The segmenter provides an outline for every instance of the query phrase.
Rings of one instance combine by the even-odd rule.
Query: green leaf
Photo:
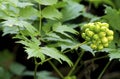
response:
[[[120,49],[109,49],[109,54],[108,54],[110,58],[110,60],[116,59],[120,59]]]
[[[16,42],[19,43],[20,43],[26,46],[24,47],[26,52],[27,52],[28,56],[28,59],[32,57],[36,57],[41,59],[41,61],[44,61],[45,60],[45,56],[42,52],[41,54],[41,50],[39,46],[41,44],[39,40],[37,38],[33,37],[30,38],[32,39],[27,39],[26,37],[21,35],[18,35],[14,38],[21,38],[21,41]]]
[[[115,10],[117,9],[112,9],[112,8],[107,6],[105,10],[106,11],[106,15],[102,17],[104,18],[103,19],[107,20],[107,21],[113,29],[118,30],[120,31],[119,27],[120,29],[120,16],[119,11]]]
[[[24,7],[26,8],[21,8],[19,14],[19,16],[23,18],[24,19],[28,19],[35,20],[37,18],[38,14],[38,13],[37,9],[36,9],[32,7]]]
[[[5,26],[3,30],[3,32],[2,36],[4,36],[8,34],[17,34],[19,30],[18,27],[9,27]]]
[[[66,62],[69,64],[69,66],[72,66],[73,64],[72,61],[69,58],[56,49],[56,48],[52,48],[52,47],[42,47],[40,49],[42,54],[42,53],[48,56],[50,56],[51,58],[53,58],[59,61],[61,63],[62,63],[61,60],[62,60]],[[60,60],[60,59],[62,59]]]
[[[0,51],[0,66],[4,67],[5,69],[7,66],[7,69],[12,62],[13,62],[14,56],[11,52],[7,50],[2,50],[4,51]],[[8,62],[9,62],[9,63],[8,64]]]
[[[24,8],[28,6],[32,6],[34,4],[27,2],[21,2],[18,0],[8,0],[5,2],[7,2],[11,5],[17,7]]]
[[[10,67],[10,71],[15,74],[21,76],[26,68],[25,66],[16,62],[15,62],[11,64]]]
[[[73,2],[70,1],[68,4],[67,6],[66,4],[66,8],[65,6],[61,11],[63,16],[62,21],[66,21],[74,19],[79,16],[81,15],[80,11],[81,13],[84,8],[84,6],[79,4],[80,3],[75,2],[71,1]]]
[[[59,1],[57,0],[34,0],[36,1],[40,4],[45,5],[52,5],[57,3]]]
[[[55,24],[53,28],[53,31],[60,33],[66,36],[71,38],[71,36],[66,33],[66,32],[74,34],[78,34],[78,32],[72,28],[71,28],[66,25],[62,25],[59,23],[57,24]]]
[[[27,47],[25,47],[25,51],[26,51],[28,55],[28,59],[32,57],[36,57],[41,59],[41,61],[44,61],[45,59],[45,55],[42,53],[41,52],[40,48]]]
[[[82,44],[84,45],[79,46],[86,51],[88,51],[92,53],[94,55],[95,55],[95,51],[92,50],[94,49],[89,48],[91,47],[86,44]]]
[[[45,37],[46,41],[54,41],[56,43],[52,43],[48,44],[48,46],[53,47],[61,47],[61,51],[63,51],[68,48],[72,49],[77,43],[78,45],[78,43],[75,39],[73,40],[66,38],[64,39],[60,37],[60,36],[55,33],[51,33],[53,32],[49,33],[48,32],[46,39]]]
[[[7,70],[6,70],[2,67],[0,67],[0,79],[11,79],[13,75],[14,74],[12,74]]]
[[[13,28],[11,27],[15,27],[20,26],[18,27],[24,29],[24,28],[29,31],[31,35],[36,36],[39,34],[38,30],[33,26],[29,23],[25,21],[19,20],[17,18],[13,18],[9,17],[5,19],[7,20],[2,22],[4,24],[2,25],[6,27],[7,26]],[[11,28],[11,30],[12,30],[12,29]],[[14,32],[14,29],[13,30]]]
[[[47,6],[49,7],[45,7],[42,11],[42,15],[45,19],[46,18],[53,20],[60,19],[62,18],[62,14],[54,7],[52,6]]]
[[[94,4],[96,6],[94,7],[98,7],[101,3],[104,3],[110,5],[114,7],[114,2],[113,4],[112,0],[88,0],[89,2]]]
[[[57,78],[53,76],[52,77],[52,72],[46,71],[42,71],[37,73],[38,79],[60,79],[58,78]]]

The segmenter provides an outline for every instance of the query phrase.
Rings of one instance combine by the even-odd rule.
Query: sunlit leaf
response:
[[[107,6],[105,10],[106,11],[106,15],[102,17],[106,20],[107,20],[107,21],[113,29],[118,30],[120,31],[119,27],[120,29],[120,16],[119,11],[115,10],[117,9],[112,9],[112,8]]]
[[[61,12],[62,12],[63,16],[62,21],[66,21],[74,19],[82,14],[80,13],[84,8],[84,6],[79,4],[76,2],[69,2],[67,6],[66,4],[66,7],[63,8]]]
[[[52,5],[57,3],[59,1],[57,0],[34,0],[43,5]]]
[[[110,60],[115,59],[120,59],[120,50],[118,49],[110,49],[109,52],[109,54],[108,54],[110,58]]]
[[[50,6],[45,8],[42,10],[42,13],[43,17],[54,20],[62,18],[62,14],[54,7]]]
[[[72,37],[68,35],[67,32],[75,34],[79,33],[73,29],[74,28],[69,27],[66,25],[62,25],[58,23],[59,24],[57,24],[53,27],[53,31],[60,33],[68,37]]]
[[[38,14],[38,13],[37,9],[36,9],[32,7],[24,7],[26,8],[21,8],[19,14],[19,16],[23,18],[24,19],[33,19],[33,20],[37,18]]]
[[[50,58],[55,58],[57,60],[62,63],[61,60],[62,60],[68,63],[70,67],[71,66],[73,65],[73,64],[71,60],[66,56],[56,49],[55,48],[47,47],[41,47],[41,52],[46,55],[52,57]]]

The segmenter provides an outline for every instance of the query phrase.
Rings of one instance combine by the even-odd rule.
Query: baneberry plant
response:
[[[87,12],[86,9],[85,5],[81,4],[81,0],[0,0],[0,19],[1,29],[3,32],[3,36],[8,34],[12,35],[13,39],[17,39],[16,43],[24,44],[23,45],[24,51],[27,53],[28,57],[27,56],[28,59],[33,58],[34,60],[35,65],[34,74],[34,79],[39,79],[37,70],[38,66],[43,65],[43,63],[48,62],[53,68],[57,73],[61,79],[77,79],[76,71],[79,64],[81,65],[80,61],[82,61],[82,58],[84,54],[88,51],[96,56],[95,55],[96,52],[102,52],[104,51],[108,53],[107,56],[102,57],[98,58],[93,58],[93,60],[95,60],[106,57],[110,57],[110,61],[113,59],[119,59],[120,57],[120,52],[117,47],[116,44],[117,43],[119,47],[119,26],[120,16],[119,11],[118,11],[107,6],[106,7],[105,12],[106,10],[106,15],[102,17],[98,17],[94,15]],[[67,74],[62,74],[53,61],[57,61],[62,64],[65,62],[71,67]],[[108,66],[110,63],[109,61],[98,78],[99,79],[101,78],[105,70]],[[75,64],[70,54],[75,55],[77,54]],[[81,15],[86,20],[80,20],[79,18],[79,22],[75,22]],[[89,4],[93,3],[97,7],[98,3],[94,2],[92,2]],[[78,40],[82,38],[85,40]],[[103,1],[99,1],[100,4]],[[87,0],[89,1],[87,2],[91,1],[93,0]],[[111,1],[109,3],[105,2],[105,3],[109,4]],[[39,59],[40,61],[36,60]],[[48,77],[44,78],[47,79]],[[116,21],[113,20],[115,19]]]

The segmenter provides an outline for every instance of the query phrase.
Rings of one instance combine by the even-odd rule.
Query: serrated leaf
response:
[[[72,1],[71,3],[71,0],[68,4],[67,6],[66,4],[66,8],[65,6],[61,11],[63,16],[62,21],[66,21],[74,19],[82,14],[80,13],[84,8],[84,6],[77,3],[78,2],[74,2]]]
[[[44,54],[51,57],[51,58],[53,58],[59,61],[60,63],[63,63],[61,61],[62,60],[66,62],[69,64],[69,66],[72,66],[73,64],[72,61],[66,56],[63,54],[61,52],[54,48],[51,48],[51,47],[41,47],[41,51]],[[60,59],[62,59],[60,60]]]
[[[24,47],[26,52],[27,52],[28,56],[28,59],[32,57],[36,57],[41,59],[41,61],[44,61],[45,59],[45,55],[42,53],[41,52],[39,45],[40,45],[40,41],[38,40],[36,39],[38,38],[32,37],[31,40],[27,39],[24,39],[25,37],[24,38],[23,37],[19,36],[15,37],[18,38],[23,38],[23,39],[22,40],[17,42],[18,43],[20,43],[26,46]]]
[[[57,3],[59,1],[57,0],[34,0],[36,1],[40,4],[45,5],[52,5]]]
[[[107,20],[107,21],[113,29],[118,30],[120,31],[119,27],[120,29],[120,16],[119,11],[115,10],[117,9],[112,9],[112,8],[107,6],[105,10],[106,11],[106,15],[102,17],[106,20]]]
[[[49,7],[45,7],[42,11],[42,13],[43,17],[54,20],[59,19],[63,18],[62,17],[62,15],[55,7],[51,6],[47,6]]]
[[[116,59],[120,59],[120,50],[118,49],[110,49],[109,52],[109,54],[108,54],[110,58],[110,60]]]
[[[47,46],[57,47],[61,47],[61,51],[63,51],[68,48],[72,49],[70,48],[72,48],[77,44],[79,43],[75,40],[76,39],[72,40],[67,38],[64,39],[59,36],[55,33],[48,33],[46,38],[44,38],[48,41],[52,41],[56,42],[51,44],[51,43]]]
[[[45,55],[42,53],[41,52],[40,48],[32,48],[34,47],[29,48],[25,47],[25,51],[26,51],[28,55],[28,59],[32,57],[36,57],[41,59],[41,61],[44,61],[45,59]]]
[[[2,36],[9,34],[17,34],[19,30],[18,27],[4,27]]]
[[[72,37],[65,32],[67,32],[75,34],[79,33],[76,31],[72,28],[71,28],[66,25],[62,25],[58,23],[59,24],[55,24],[54,28],[53,26],[53,31],[60,33],[66,36],[71,38]]]
[[[26,8],[21,8],[19,14],[20,17],[24,19],[28,19],[35,20],[37,18],[38,14],[38,13],[37,9],[36,9],[32,7],[24,7]]]
[[[37,29],[29,23],[25,21],[19,20],[16,18],[11,18],[9,17],[5,19],[7,20],[2,22],[3,26],[7,27],[6,26],[13,28],[11,27],[17,27],[18,26],[20,28],[24,28],[29,31],[30,34],[34,36],[38,35],[39,33]],[[13,30],[14,32],[14,29]]]
[[[88,51],[92,53],[94,56],[96,51],[92,51],[94,50],[90,48],[91,47],[85,44],[81,45],[80,47],[86,51]]]

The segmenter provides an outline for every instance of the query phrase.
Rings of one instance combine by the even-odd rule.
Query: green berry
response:
[[[97,34],[100,30],[100,26],[98,25],[96,25],[94,29],[94,30]]]
[[[101,44],[99,45],[98,45],[97,49],[100,50],[104,49],[103,48],[103,45]]]
[[[91,37],[95,34],[91,31],[87,31],[85,32],[88,37]]]
[[[81,37],[85,39],[86,38],[86,34],[84,33],[80,34],[83,36]]]
[[[85,39],[86,41],[90,41],[92,39],[90,37],[86,36]]]
[[[99,32],[99,34],[98,34],[100,38],[107,36],[106,35],[106,33],[104,32]]]
[[[89,46],[93,49],[96,49],[98,47],[94,44],[92,44]]]
[[[112,30],[108,30],[106,31],[108,36],[113,36],[114,32]]]
[[[108,47],[109,44],[108,43],[104,43],[103,45],[104,47]]]
[[[106,38],[110,41],[112,41],[113,40],[113,36],[109,36]]]
[[[108,43],[108,39],[106,37],[102,37],[104,38],[101,38],[101,41],[104,45],[104,43]]]
[[[94,34],[93,37],[94,40],[98,40],[99,38],[98,34]]]
[[[103,26],[108,28],[109,26],[109,24],[107,23],[102,23],[102,27]]]
[[[107,29],[107,27],[104,27],[104,26],[100,28],[100,32],[101,31],[105,32]]]

